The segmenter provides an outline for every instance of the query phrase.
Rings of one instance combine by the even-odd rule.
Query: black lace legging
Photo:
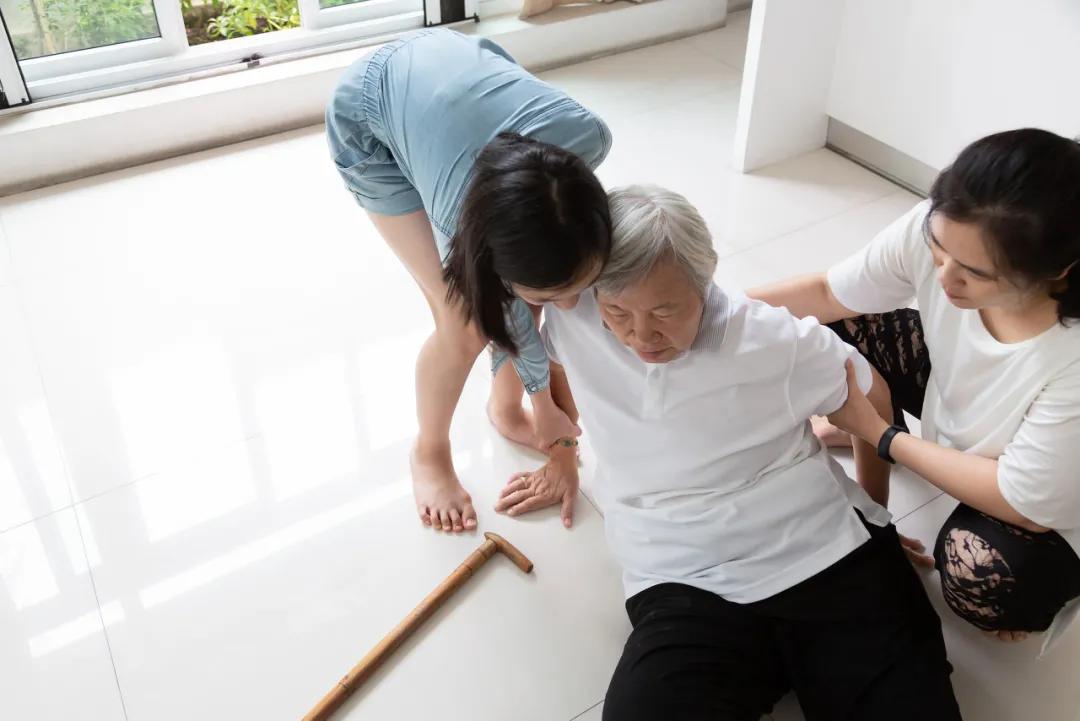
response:
[[[945,522],[938,535],[934,552],[945,601],[958,616],[983,630],[1045,631],[1064,604],[1080,595],[1080,557],[1057,532],[1033,533],[989,516],[961,503]],[[884,378],[890,389],[896,424],[905,427],[904,411],[920,418],[931,366],[918,311],[906,309],[890,313],[866,315],[828,325],[846,342],[858,349]]]

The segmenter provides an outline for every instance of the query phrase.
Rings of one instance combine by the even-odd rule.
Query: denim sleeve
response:
[[[492,373],[496,373],[503,363],[510,359],[527,392],[532,395],[545,389],[549,386],[550,376],[548,354],[541,336],[535,324],[531,310],[525,302],[516,298],[511,304],[506,314],[507,325],[511,330],[511,336],[518,347],[518,356],[512,356],[504,350],[496,348],[492,356]]]

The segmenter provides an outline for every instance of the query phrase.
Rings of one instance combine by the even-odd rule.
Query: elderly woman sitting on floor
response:
[[[611,548],[624,570],[626,605],[633,629],[608,690],[603,717],[612,721],[703,719],[756,720],[793,689],[808,719],[959,719],[940,623],[903,551],[889,514],[850,479],[815,438],[809,418],[841,410],[851,381],[876,398],[867,361],[823,325],[719,288],[712,280],[717,261],[708,229],[697,211],[681,195],[653,186],[617,188],[610,196],[615,241],[611,257],[594,290],[584,293],[573,310],[548,307],[543,335],[552,362],[564,367],[599,460],[596,490]],[[497,507],[512,514],[563,501],[566,520],[578,485],[575,440],[566,438],[543,468],[510,481]]]

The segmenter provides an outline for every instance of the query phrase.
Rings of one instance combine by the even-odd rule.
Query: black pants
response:
[[[951,686],[940,621],[929,602],[920,581],[901,550],[895,528],[869,526],[873,539],[825,571],[775,596],[750,604],[733,604],[716,595],[682,584],[662,584],[634,596],[626,604],[633,629],[609,687],[603,711],[603,721],[757,721],[789,690],[794,689],[808,721],[950,721],[961,718]]]
[[[1080,595],[1080,557],[1057,532],[1032,533],[960,504],[945,522],[938,536],[933,550],[946,602],[957,615],[979,628],[987,630],[1038,631],[1046,630],[1063,605]],[[905,427],[904,411],[920,418],[931,364],[918,311],[906,309],[895,312],[861,316],[829,325],[846,342],[857,348],[884,378],[890,389],[896,424]]]

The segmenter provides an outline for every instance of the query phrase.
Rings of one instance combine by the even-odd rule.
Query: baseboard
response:
[[[940,170],[931,167],[881,142],[866,134],[830,117],[828,123],[826,147],[916,194],[925,197]]]

